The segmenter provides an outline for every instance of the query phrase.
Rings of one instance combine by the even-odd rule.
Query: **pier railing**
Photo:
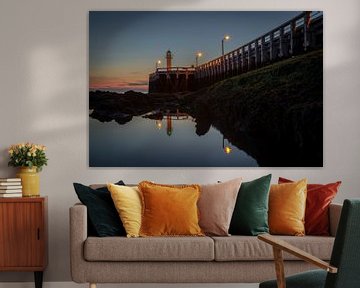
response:
[[[229,52],[224,55],[196,67],[195,76],[197,89],[211,84],[226,78],[241,74],[251,70],[256,69],[277,61],[312,50],[323,48],[323,13],[318,11],[306,11],[279,26],[247,43]]]
[[[167,68],[157,68],[155,72],[153,74],[170,73],[187,73],[185,72],[191,73],[195,72],[195,67],[171,67]]]

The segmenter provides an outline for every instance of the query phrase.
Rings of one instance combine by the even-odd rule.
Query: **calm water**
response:
[[[90,167],[205,167],[209,166],[218,167],[251,167],[258,166],[256,160],[224,139],[221,133],[212,127],[204,136],[198,136],[195,132],[195,123],[191,117],[182,120],[172,119],[154,120],[141,117],[134,117],[131,121],[125,124],[121,125],[114,121],[108,122],[101,122],[93,118],[89,118],[89,139]],[[224,153],[226,149],[228,153]]]

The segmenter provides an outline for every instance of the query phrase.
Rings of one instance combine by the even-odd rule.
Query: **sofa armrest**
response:
[[[342,208],[342,204],[331,203],[329,207],[329,213],[330,231],[330,235],[334,237],[336,236],[336,234],[340,218]]]
[[[86,265],[85,260],[83,254],[83,246],[84,242],[87,238],[87,206],[80,204],[76,204],[69,209],[70,217],[70,260],[71,274],[73,281],[80,283],[85,282],[86,276]]]

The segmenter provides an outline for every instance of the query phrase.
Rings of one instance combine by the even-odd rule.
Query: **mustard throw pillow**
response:
[[[140,236],[202,236],[203,234],[198,223],[199,220],[198,215],[197,203],[200,193],[200,189],[198,185],[191,185],[177,186],[157,184],[148,181],[144,181],[138,184],[141,192],[143,210],[142,217],[142,223],[140,232]]]
[[[307,189],[307,179],[303,179],[293,183],[277,184],[271,185],[269,197],[269,225],[270,233],[273,234],[289,235],[302,236],[305,234],[305,230],[304,223],[306,203]]]
[[[142,208],[140,192],[138,188],[136,187],[121,186],[112,184],[108,184],[107,187],[110,192],[116,208],[124,227],[126,231],[127,237],[139,237],[139,232],[141,225],[141,216]]]

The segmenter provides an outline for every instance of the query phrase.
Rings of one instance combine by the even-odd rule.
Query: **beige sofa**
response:
[[[81,204],[77,204],[70,208],[70,227],[71,273],[73,281],[80,283],[90,283],[91,288],[96,287],[96,283],[240,283],[259,282],[275,278],[272,250],[270,246],[252,236],[208,237],[164,237],[142,238],[110,237],[87,237],[87,207]],[[342,206],[337,204],[331,204],[330,213],[331,237],[307,236],[302,237],[286,236],[279,236],[284,240],[326,261],[330,259],[333,243]],[[286,274],[294,273],[315,268],[309,264],[297,260],[290,255],[284,254]]]

